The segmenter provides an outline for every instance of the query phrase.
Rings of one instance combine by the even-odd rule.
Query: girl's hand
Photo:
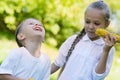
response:
[[[113,35],[109,33],[109,35],[105,35],[103,39],[104,39],[105,43],[104,49],[107,50],[111,48],[113,46],[114,46],[117,41],[116,37],[112,36]]]

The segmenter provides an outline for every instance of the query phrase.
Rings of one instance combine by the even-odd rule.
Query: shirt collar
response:
[[[104,43],[103,39],[101,38],[98,39],[93,41],[90,40],[87,34],[82,38],[82,41],[89,41],[95,44],[99,45],[103,45]]]
[[[30,52],[24,47],[19,48],[22,49],[20,50],[24,52],[22,53],[26,53],[26,55],[30,57],[36,61],[40,61],[38,60],[43,56],[42,53],[39,57],[39,58],[32,56],[32,54],[30,54]]]

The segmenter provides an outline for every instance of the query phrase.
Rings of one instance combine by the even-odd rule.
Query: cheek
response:
[[[89,24],[85,23],[84,24],[84,28],[88,28],[89,26]]]
[[[45,32],[44,30],[43,37],[45,37]]]
[[[43,38],[45,35],[45,29],[43,29]]]
[[[104,28],[104,25],[99,25],[101,26],[96,26],[95,29],[102,28]]]
[[[85,26],[84,27],[86,33],[87,31],[88,28]]]

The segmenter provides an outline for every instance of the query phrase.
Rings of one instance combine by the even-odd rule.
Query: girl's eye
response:
[[[101,24],[96,22],[94,24],[97,26]]]
[[[89,21],[85,21],[85,23],[89,24],[91,22]]]

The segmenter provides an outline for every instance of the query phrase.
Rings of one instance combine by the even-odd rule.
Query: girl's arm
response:
[[[59,67],[53,63],[52,66],[51,70],[51,74],[52,74],[57,71],[60,67]]]
[[[113,46],[116,42],[116,38],[110,35],[108,36],[105,35],[104,39],[105,43],[105,45],[104,45],[102,54],[98,63],[97,62],[94,68],[93,67],[92,78],[94,80],[104,80],[104,79],[108,74],[112,65],[113,58],[115,49],[114,48]]]
[[[116,42],[117,41],[115,37],[114,38],[111,34],[108,36],[105,35],[104,42],[105,40],[105,46],[103,48],[103,52],[99,62],[96,67],[95,72],[96,70],[96,73],[100,74],[104,73],[106,69],[107,61],[110,50]]]
[[[100,74],[104,73],[106,69],[107,61],[109,53],[110,50],[108,49],[104,49],[102,55],[98,64],[97,63],[96,70],[95,68],[96,73]]]
[[[11,76],[13,75],[7,74],[0,74],[0,80],[25,80],[23,79],[18,78]]]

